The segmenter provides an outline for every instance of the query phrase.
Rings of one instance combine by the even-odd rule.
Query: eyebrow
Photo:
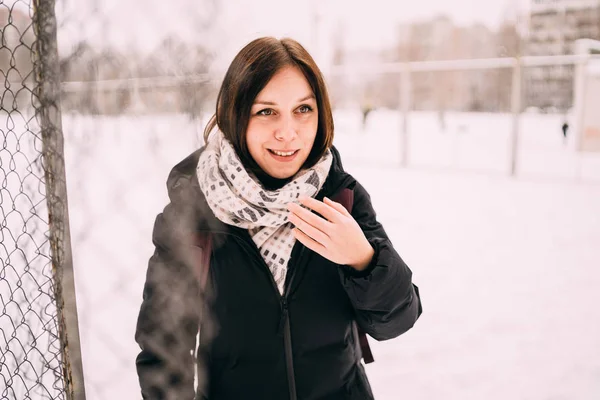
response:
[[[271,105],[273,106],[278,105],[274,102],[263,100],[258,100],[253,103],[255,104],[267,105]],[[310,99],[311,99],[315,100],[315,96],[312,94],[310,94],[297,101],[298,103],[306,101]]]

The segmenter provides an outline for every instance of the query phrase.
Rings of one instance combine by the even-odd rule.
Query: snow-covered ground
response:
[[[512,122],[511,116],[506,114],[472,113],[448,113],[445,117],[445,129],[442,130],[437,113],[413,112],[409,116],[408,161],[413,168],[448,169],[499,174],[507,174],[509,170]],[[561,127],[565,119],[560,115],[522,114],[520,120],[520,132],[517,144],[517,168],[519,176],[523,178],[591,181],[600,182],[600,158],[599,154],[579,153],[574,151],[573,122],[570,116],[568,120],[571,126],[567,143],[563,139]],[[365,129],[361,127],[361,115],[357,112],[338,112],[336,118],[336,128],[338,143],[348,161],[357,161],[359,165],[398,166],[401,159],[402,139],[401,116],[395,110],[381,110],[370,114]]]
[[[390,342],[372,343],[376,362],[367,368],[377,400],[414,399],[476,399],[589,400],[600,398],[600,244],[600,155],[574,153],[570,143],[563,144],[560,116],[523,115],[517,179],[508,178],[510,115],[447,114],[445,132],[440,132],[436,114],[411,113],[409,151],[411,168],[399,169],[400,127],[397,112],[379,111],[372,113],[364,131],[357,112],[336,112],[336,146],[340,149],[346,168],[367,187],[381,219],[397,248],[414,272],[414,280],[420,288],[425,312],[412,331]],[[66,157],[72,237],[85,377],[88,400],[140,398],[134,362],[138,349],[133,337],[147,262],[153,250],[150,235],[155,216],[166,203],[165,179],[171,167],[195,148],[201,124],[192,124],[183,116],[122,117],[97,119],[65,114]]]
[[[424,314],[413,330],[393,342],[374,344],[376,363],[367,368],[379,399],[549,399],[590,400],[600,398],[600,282],[600,249],[598,238],[600,231],[600,187],[550,182],[515,181],[503,177],[473,176],[373,168],[353,168],[358,178],[366,182],[382,220],[399,251],[413,269],[415,283],[420,286],[424,307]]]

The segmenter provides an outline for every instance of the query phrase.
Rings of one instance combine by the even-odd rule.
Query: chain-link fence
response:
[[[204,123],[212,112],[218,88],[208,69],[214,59],[214,43],[209,43],[204,32],[211,29],[218,12],[214,1],[205,0],[193,4],[175,3],[167,10],[177,17],[166,16],[164,5],[136,10],[136,28],[130,30],[126,25],[110,25],[139,3],[128,1],[113,5],[99,2],[98,9],[81,9],[74,3],[69,4],[82,13],[70,12],[67,3],[57,6],[60,45],[62,39],[63,52],[61,56],[63,129],[65,136],[65,155],[69,193],[70,215],[83,362],[87,399],[135,399],[141,397],[134,361],[140,350],[134,339],[148,262],[154,251],[151,233],[155,219],[169,201],[165,185],[170,169],[200,145]],[[99,38],[109,37],[112,31],[118,31],[145,47],[127,44],[105,45]],[[174,272],[159,285],[180,293],[184,288],[177,288]],[[176,28],[188,22],[194,32],[188,38],[177,32]],[[81,34],[76,37],[68,35],[74,25]],[[182,364],[166,371],[175,376]],[[157,374],[157,385],[169,376]],[[159,339],[164,332],[154,333]]]
[[[3,82],[0,107],[0,131],[2,135],[2,147],[0,151],[0,234],[1,238],[0,253],[0,378],[0,396],[4,399],[70,399],[81,394],[83,387],[71,262],[68,219],[60,118],[58,63],[56,44],[56,25],[53,2],[1,1],[0,6],[0,69]]]
[[[143,271],[152,252],[149,230],[154,217],[166,204],[166,192],[155,184],[165,178],[171,165],[198,145],[205,106],[216,96],[214,85],[205,78],[210,55],[201,45],[187,46],[174,35],[164,38],[154,51],[139,56],[95,47],[84,38],[58,59],[54,2],[36,2],[24,1],[0,1],[0,25],[1,29],[0,66],[4,83],[0,111],[3,144],[0,150],[1,213],[0,328],[0,397],[10,399],[83,399],[83,376],[79,354],[79,333],[73,285],[77,276],[78,304],[88,399],[139,398],[139,392],[132,369],[137,352],[132,325],[139,310]],[[65,17],[65,9],[74,3],[61,2],[55,7],[62,15],[58,28],[63,34],[75,25],[88,23],[85,19]],[[69,221],[73,227],[75,277],[72,273]],[[65,174],[69,176],[69,186],[73,201],[68,215]],[[64,151],[62,137],[63,123],[66,139]]]

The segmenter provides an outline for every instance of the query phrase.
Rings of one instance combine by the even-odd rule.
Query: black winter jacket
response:
[[[373,397],[361,360],[356,324],[377,341],[397,337],[411,328],[422,312],[418,289],[412,283],[410,270],[397,253],[377,219],[367,192],[354,178],[344,171],[337,150],[333,149],[334,159],[328,178],[316,198],[333,197],[342,188],[353,188],[354,205],[351,213],[375,250],[373,261],[365,271],[358,272],[348,267],[335,264],[296,242],[289,262],[284,295],[280,295],[272,276],[247,230],[224,224],[215,218],[202,195],[195,175],[200,149],[175,166],[167,181],[170,203],[156,219],[152,237],[156,250],[150,260],[135,337],[142,350],[136,361],[143,399],[194,400],[194,352],[200,316],[214,323],[202,327],[198,354],[205,381],[198,399],[219,400],[255,399],[260,400],[369,400]],[[211,234],[213,241],[208,284],[210,296],[200,297],[195,267],[200,253],[193,241],[198,232]]]

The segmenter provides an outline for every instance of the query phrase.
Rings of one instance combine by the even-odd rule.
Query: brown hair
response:
[[[301,44],[291,38],[278,39],[271,37],[262,37],[254,40],[245,46],[236,56],[229,67],[222,83],[217,99],[216,112],[205,127],[204,138],[206,143],[212,130],[217,126],[232,144],[246,168],[256,171],[261,169],[252,158],[247,147],[246,134],[252,106],[258,94],[278,71],[287,66],[297,67],[303,74],[311,87],[316,99],[318,110],[318,125],[316,138],[310,153],[303,167],[309,168],[315,165],[332,144],[334,133],[334,125],[329,97],[322,74],[312,57]]]

